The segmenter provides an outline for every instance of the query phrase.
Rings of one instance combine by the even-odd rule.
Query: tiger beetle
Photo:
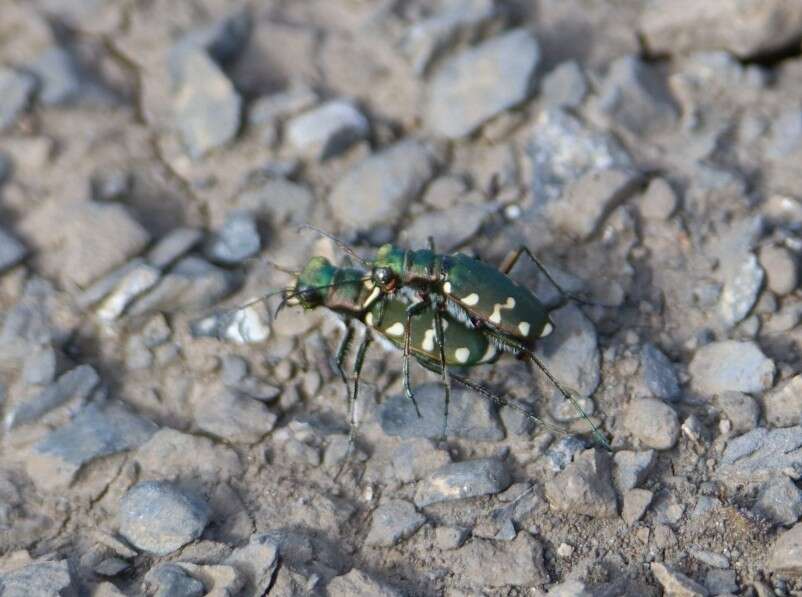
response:
[[[424,368],[441,375],[445,388],[452,379],[498,405],[512,408],[543,427],[562,433],[560,429],[543,421],[515,402],[511,402],[491,392],[479,384],[453,372],[449,367],[468,367],[495,362],[501,354],[488,335],[475,328],[465,326],[450,313],[442,313],[430,305],[416,309],[410,318],[409,305],[402,300],[386,295],[380,300],[370,300],[374,287],[368,283],[372,275],[357,269],[336,267],[323,257],[312,257],[301,272],[292,272],[296,277],[294,285],[286,290],[277,312],[285,305],[299,305],[307,310],[324,307],[344,316],[347,320],[358,319],[375,332],[416,359]],[[354,366],[354,387],[352,392],[342,366],[352,341],[355,329],[348,324],[336,354],[335,363],[340,376],[348,391],[350,426],[348,449],[342,465],[347,463],[353,444],[355,426],[355,406],[358,395],[360,375],[367,349],[371,342],[371,334],[365,334],[357,350]]]
[[[403,357],[404,391],[420,414],[409,383],[410,325],[413,317],[425,309],[433,309],[437,341],[443,338],[442,320],[446,313],[468,328],[485,335],[496,348],[533,362],[565,398],[571,402],[581,417],[590,427],[597,442],[607,450],[611,449],[608,442],[583,410],[573,395],[560,384],[534,352],[536,341],[550,334],[554,329],[548,309],[530,290],[517,283],[507,275],[524,253],[533,261],[560,293],[564,301],[568,298],[582,301],[564,291],[527,247],[522,246],[508,257],[499,269],[462,253],[444,255],[435,253],[433,239],[429,238],[429,249],[407,250],[388,243],[380,247],[373,260],[362,259],[343,242],[322,230],[308,225],[301,227],[313,230],[333,241],[370,271],[370,280],[365,282],[369,293],[362,306],[367,308],[380,298],[402,293],[412,300],[406,309],[405,340]],[[444,375],[446,415],[448,410],[450,388]],[[470,352],[462,352],[463,364],[473,357]]]

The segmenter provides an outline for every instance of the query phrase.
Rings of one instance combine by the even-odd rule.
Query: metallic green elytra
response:
[[[372,263],[372,279],[384,292],[391,293],[402,287],[410,287],[424,295],[437,294],[444,298],[449,313],[468,326],[489,328],[501,347],[516,352],[522,347],[531,349],[537,339],[548,335],[554,330],[546,307],[533,293],[494,267],[464,254],[440,255],[430,250],[408,250],[387,244],[379,248]]]
[[[444,353],[446,366],[468,367],[495,362],[498,358],[499,352],[494,345],[485,335],[474,329],[467,328],[448,315],[444,315],[443,322],[445,340]],[[400,349],[404,348],[407,304],[397,299],[388,299],[383,308],[379,302],[374,302],[370,310],[363,316],[363,321]],[[434,318],[434,308],[429,306],[421,312],[412,316],[409,328],[411,353],[419,360],[427,360],[439,366],[440,355]]]

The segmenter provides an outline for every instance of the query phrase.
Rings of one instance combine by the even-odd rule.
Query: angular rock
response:
[[[341,153],[357,142],[367,137],[369,133],[369,124],[367,119],[351,102],[339,99],[330,101],[310,111],[295,117],[287,122],[285,130],[287,141],[301,154],[319,160],[325,160]]]
[[[34,398],[21,403],[8,412],[4,420],[5,429],[12,429],[19,425],[33,422],[47,412],[70,401],[81,402],[87,399],[100,382],[100,377],[91,365],[81,365],[61,375],[56,382],[50,385]]]
[[[587,450],[578,456],[576,460],[545,485],[545,494],[552,508],[558,511],[581,514],[595,518],[609,518],[617,516],[616,497],[611,481],[610,460],[606,453],[596,450]]]
[[[268,317],[258,303],[231,311],[216,313],[190,323],[190,328],[194,337],[211,337],[239,344],[258,344],[268,339],[270,335],[270,327],[266,321]]]
[[[39,83],[38,100],[45,105],[63,105],[68,104],[78,98],[84,89],[89,86],[86,81],[82,81],[82,75],[80,67],[72,53],[62,47],[54,46],[44,50],[30,67],[31,73],[35,75]]]
[[[764,407],[764,413],[767,423],[776,427],[787,427],[802,424],[802,375],[796,375],[766,394],[763,399]]]
[[[591,396],[601,381],[600,366],[600,357],[595,326],[574,303],[568,305],[550,313],[554,326],[554,332],[537,344],[536,354],[553,375],[570,390],[576,391],[581,397]]]
[[[269,220],[273,225],[278,227],[288,224],[301,224],[306,222],[316,200],[312,192],[305,186],[280,178],[274,178],[266,181],[256,188],[243,192],[239,197],[237,203],[239,209],[247,210],[255,214],[258,218]]]
[[[396,221],[406,210],[408,204],[418,196],[424,186],[434,174],[435,160],[429,147],[416,140],[405,140],[367,158],[358,164],[336,183],[328,199],[334,214],[341,223],[353,229],[363,230]]]
[[[729,570],[709,569],[705,577],[705,585],[711,595],[733,595],[738,593],[740,587],[738,583],[735,570]]]
[[[410,439],[398,446],[392,453],[392,459],[395,475],[401,482],[410,482],[419,480],[434,470],[451,462],[451,458],[448,451],[438,449],[431,440],[424,439]]]
[[[448,464],[443,466],[429,474],[426,478],[419,482],[415,497],[415,504],[421,508],[438,502],[455,500],[498,493],[507,488],[511,482],[510,474],[504,462],[493,458],[487,458]]]
[[[755,505],[755,511],[759,514],[775,523],[788,526],[796,523],[802,515],[802,492],[790,478],[782,476],[769,480],[762,489]]]
[[[157,428],[154,423],[130,412],[119,404],[111,403],[98,405],[93,403],[80,410],[69,423],[52,431],[34,446],[33,453],[26,463],[29,474],[40,487],[47,488],[63,487],[69,484],[83,465],[95,459],[135,448],[147,441]]]
[[[414,505],[404,500],[394,499],[382,503],[372,514],[371,526],[365,541],[366,545],[385,547],[390,547],[410,538],[425,522],[427,518],[417,512]]]
[[[30,74],[6,68],[0,68],[0,132],[14,124],[21,114],[26,111],[36,88],[36,79]]]
[[[202,430],[232,442],[251,444],[257,442],[274,428],[277,416],[268,409],[264,403],[242,395],[235,391],[228,389],[216,391],[212,388],[205,388],[195,403],[194,415],[196,424]]]
[[[483,222],[493,211],[489,206],[469,205],[459,205],[446,210],[426,213],[416,217],[414,221],[405,231],[408,245],[412,247],[425,247],[429,236],[434,239],[438,252],[447,253],[471,239],[479,230]]]
[[[192,249],[203,237],[203,232],[195,228],[179,227],[173,229],[166,235],[157,241],[154,245],[148,252],[146,257],[149,263],[158,268],[164,268],[170,265]]]
[[[420,437],[438,439],[442,435],[445,403],[443,387],[438,383],[427,383],[414,389],[415,400],[421,413],[419,418],[411,401],[402,394],[392,396],[383,402],[379,414],[380,422],[384,432],[389,435],[404,437]],[[489,403],[476,393],[457,387],[452,387],[446,430],[446,435],[480,441],[498,441],[505,437],[497,417]]]
[[[277,543],[267,534],[253,534],[247,544],[234,550],[225,560],[225,564],[233,566],[242,572],[248,581],[244,588],[247,594],[258,595],[265,595],[270,587],[279,565],[279,549]]]
[[[643,346],[641,353],[641,369],[645,385],[656,398],[669,401],[676,400],[680,393],[680,388],[676,372],[673,365],[666,355],[650,342]]]
[[[630,527],[643,516],[646,510],[653,500],[653,492],[641,489],[632,489],[625,492],[623,495],[622,518]]]
[[[50,346],[44,346],[27,355],[23,364],[22,379],[26,384],[35,385],[45,385],[53,382],[57,372],[59,357],[54,349]]]
[[[577,119],[562,109],[549,109],[541,113],[531,131],[526,149],[532,172],[531,185],[536,204],[540,205],[560,197],[566,184],[576,181],[586,174],[615,168],[632,169],[632,160],[623,148],[612,136],[587,128]]]
[[[464,137],[495,116],[519,104],[528,98],[532,90],[534,76],[541,55],[537,42],[530,32],[519,29],[494,37],[473,48],[467,49],[443,64],[435,71],[429,84],[427,104],[424,109],[424,117],[427,128],[437,134],[453,139]]]
[[[137,450],[136,458],[145,476],[171,479],[175,478],[188,479],[195,477],[211,481],[226,480],[239,477],[244,471],[236,452],[230,448],[213,442],[208,438],[192,435],[168,428],[162,428]]]
[[[194,577],[202,579],[204,584],[208,589],[207,595],[220,595],[224,596],[233,595],[239,595],[246,582],[244,575],[235,567],[226,565],[202,565],[186,562],[180,562],[178,565]]]
[[[630,170],[612,168],[588,172],[575,181],[568,183],[560,200],[549,203],[545,212],[550,221],[557,227],[573,237],[582,240],[587,239],[595,233],[606,216],[619,204],[634,191],[639,181],[637,174]]]
[[[696,351],[689,367],[693,389],[704,395],[712,395],[730,391],[749,393],[760,393],[770,388],[773,382],[775,371],[774,362],[765,356],[755,343],[726,340],[704,345]]]
[[[234,139],[240,127],[242,100],[230,81],[215,62],[204,51],[192,51],[183,60],[182,84],[177,93],[174,101],[176,125],[190,156],[194,159],[199,158],[211,150],[221,147]]]
[[[767,245],[760,249],[759,258],[760,264],[766,273],[767,281],[767,287],[773,292],[781,296],[791,293],[798,287],[799,281],[797,260],[794,254],[786,248],[781,246]]]
[[[543,546],[527,532],[520,532],[514,541],[497,541],[474,538],[457,551],[448,552],[449,561],[453,563],[448,567],[455,571],[461,582],[469,586],[500,587],[511,585],[526,586],[539,585],[548,581],[549,576],[545,568],[543,557]]]
[[[770,552],[769,556],[768,567],[776,573],[797,576],[802,575],[802,523],[798,523],[790,529],[779,536]]]
[[[706,588],[685,575],[670,568],[659,562],[651,562],[651,570],[655,577],[662,586],[666,595],[670,595],[676,597],[707,597],[709,594]]]
[[[664,82],[654,69],[635,56],[625,56],[616,60],[611,64],[607,74],[601,85],[596,107],[612,121],[636,135],[642,135],[664,130],[674,125],[677,119],[678,113]]]
[[[344,575],[333,578],[326,587],[329,597],[402,597],[403,593],[390,585],[375,579],[358,569],[354,568],[351,571]]]
[[[731,270],[724,285],[720,300],[719,309],[720,314],[725,324],[732,326],[744,319],[750,312],[756,301],[764,279],[764,272],[754,254],[748,253],[740,264],[731,264]]]
[[[23,244],[0,227],[0,273],[22,261],[27,254],[27,250]]]
[[[622,450],[616,452],[614,456],[615,467],[614,472],[614,480],[617,490],[622,494],[627,491],[636,487],[642,483],[651,471],[656,461],[655,452],[651,450],[640,452]]]
[[[254,217],[248,212],[232,212],[227,215],[223,225],[216,233],[205,248],[206,256],[212,261],[227,265],[235,265],[243,262],[257,254],[261,248],[261,240]]]
[[[150,569],[144,579],[145,588],[151,592],[155,597],[201,597],[207,593],[202,582],[194,578],[179,565],[172,563],[164,563]]]
[[[632,400],[626,410],[624,417],[624,425],[628,432],[646,447],[661,450],[667,450],[672,448],[678,439],[680,427],[678,417],[673,408],[659,400],[648,398]]]
[[[760,416],[760,410],[755,400],[748,395],[738,392],[727,391],[715,397],[715,403],[723,412],[732,425],[733,430],[737,433],[743,433],[749,431],[757,427]]]
[[[572,60],[561,63],[550,72],[544,76],[541,87],[540,98],[544,108],[577,108],[584,100],[588,92],[588,84],[583,70],[576,61]]]
[[[199,537],[208,523],[210,512],[205,500],[167,481],[145,481],[139,483],[130,489],[121,500],[119,516],[120,533],[137,548],[158,555],[167,555]]]
[[[38,596],[47,597],[73,594],[75,588],[72,584],[72,580],[69,568],[68,561],[65,559],[56,561],[37,561],[12,571],[0,574],[0,587],[3,597],[31,597]]]
[[[658,177],[651,180],[644,194],[639,207],[642,216],[648,219],[662,221],[669,219],[677,209],[679,199],[676,193],[670,184],[663,178]]]
[[[774,52],[794,43],[802,29],[802,6],[782,0],[770,0],[758,2],[742,2],[738,0],[717,0],[701,3],[690,0],[678,0],[672,4],[669,10],[657,5],[647,5],[640,21],[640,29],[651,52],[662,54],[681,54],[704,50],[725,50],[743,59]]]
[[[802,470],[802,425],[773,430],[757,428],[730,441],[722,456],[715,477],[731,488],[762,483],[774,477],[783,476],[789,471]]]
[[[161,278],[161,270],[145,263],[140,262],[123,276],[120,280],[97,308],[96,312],[100,320],[108,322],[114,321],[123,315],[128,306],[140,296],[155,286]]]

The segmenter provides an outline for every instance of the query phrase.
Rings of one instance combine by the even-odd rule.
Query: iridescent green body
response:
[[[384,291],[392,293],[398,288],[407,287],[417,290],[422,296],[435,295],[442,297],[449,313],[470,327],[489,329],[501,347],[516,352],[521,348],[531,349],[538,338],[548,335],[553,329],[547,309],[533,293],[494,267],[464,254],[445,255],[437,254],[430,250],[408,250],[387,243],[377,251],[376,257],[371,263],[374,272],[384,268],[390,269],[394,277],[382,287]]]

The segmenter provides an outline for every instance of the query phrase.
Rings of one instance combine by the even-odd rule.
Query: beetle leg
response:
[[[347,323],[345,333],[339,344],[334,360],[334,363],[342,381],[346,387],[347,393],[350,399],[351,391],[342,365],[350,347],[353,337],[353,329],[351,325]]]
[[[422,418],[420,411],[410,386],[409,371],[409,366],[411,350],[411,321],[414,315],[420,312],[429,305],[428,301],[423,301],[409,306],[406,310],[406,319],[404,333],[403,370],[403,380],[405,396],[412,401],[418,418]]]
[[[439,305],[435,305],[434,312],[434,317],[436,341],[439,347],[439,362],[441,369],[442,379],[442,383],[444,390],[444,416],[441,434],[442,439],[445,440],[447,432],[447,422],[451,392],[450,381],[446,365],[445,352],[445,340],[442,315]]]
[[[353,394],[349,394],[349,432],[346,453],[334,478],[335,483],[337,481],[345,468],[350,458],[353,448],[357,426],[356,417],[356,407],[358,396],[360,376],[365,357],[366,351],[372,340],[370,333],[366,329],[364,336],[358,348],[355,360],[354,369],[354,383]]]

